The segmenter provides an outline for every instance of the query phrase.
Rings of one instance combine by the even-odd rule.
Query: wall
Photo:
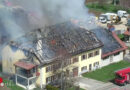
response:
[[[18,50],[12,50],[12,49],[8,44],[7,47],[6,45],[2,51],[2,67],[3,71],[2,69],[3,73],[5,73],[14,74],[15,72],[15,70],[14,63],[21,59],[27,58],[26,57],[23,52],[23,51],[16,49]]]
[[[92,70],[94,70],[93,65],[95,62],[99,62],[99,66],[100,65],[101,57],[101,48],[97,48],[99,49],[96,49],[86,52],[82,53],[72,57],[71,60],[75,57],[78,57],[79,59],[79,61],[69,65],[63,69],[65,70],[69,68],[70,72],[72,72],[73,68],[78,67],[78,75],[79,75],[83,74],[81,73],[81,69],[83,66],[87,66],[87,71],[89,71],[89,64],[92,64]],[[14,74],[15,72],[14,63],[21,59],[25,59],[27,57],[24,54],[24,52],[18,49],[12,50],[12,46],[11,48],[9,45],[5,47],[2,51],[2,62],[3,72],[6,73]],[[49,65],[47,65],[43,67],[38,69],[40,73],[40,76],[37,78],[36,83],[36,84],[40,86],[42,83],[42,85],[46,85],[46,78],[51,76],[55,74],[52,72],[47,72],[46,74],[46,67]],[[89,58],[88,57],[88,53],[97,51],[98,50],[99,50],[99,55]],[[85,54],[86,56],[87,54],[87,59],[81,60],[81,56]],[[37,61],[36,57],[35,60],[36,61]]]
[[[79,61],[64,68],[65,71],[68,67],[69,69],[72,73],[73,68],[78,67],[78,73],[79,71],[78,75],[80,76],[82,74],[81,69],[83,66],[87,66],[87,71],[89,71],[89,64],[92,64],[92,70],[94,70],[93,64],[96,62],[99,62],[99,68],[100,66],[101,56],[102,50],[101,52],[101,48],[97,48],[99,49],[92,50],[78,55],[72,57],[72,58],[77,57],[79,57]],[[41,86],[39,85],[41,85],[41,81],[42,81],[42,84],[45,85],[46,85],[46,78],[51,76],[55,74],[51,71],[46,73],[46,67],[48,66],[43,66],[45,67],[41,68],[41,70],[39,70],[41,74],[41,75],[37,80],[37,85]],[[99,55],[89,58],[82,60],[81,61],[81,56],[85,54],[86,54],[88,58],[88,53],[96,51],[99,50]]]
[[[102,59],[101,62],[101,67],[106,66],[112,63],[121,61],[122,59],[123,61],[123,52],[120,52],[120,54],[115,56],[113,55],[110,56],[106,59]],[[113,61],[111,62],[110,63],[110,58],[113,57]]]

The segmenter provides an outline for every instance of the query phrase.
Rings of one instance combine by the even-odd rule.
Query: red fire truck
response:
[[[129,83],[130,83],[130,67],[127,68],[123,69],[122,69],[115,72],[116,76],[115,81],[116,84],[121,85],[125,85]]]

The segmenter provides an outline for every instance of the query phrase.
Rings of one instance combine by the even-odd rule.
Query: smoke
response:
[[[8,41],[18,41],[18,38],[24,35],[34,29],[41,27],[52,25],[63,22],[72,20],[79,20],[83,22],[84,26],[85,26],[90,29],[96,27],[96,25],[91,24],[88,22],[92,21],[94,15],[88,13],[88,10],[85,5],[85,1],[83,0],[2,0],[4,1],[0,2],[1,6],[0,7],[0,36],[1,38],[6,37],[6,41],[4,41],[4,43]],[[0,39],[1,43],[3,40]],[[81,22],[80,24],[82,24]]]
[[[77,20],[81,21],[80,25],[83,25],[89,29],[92,29],[96,27],[97,26],[93,23],[89,23],[92,22],[94,15],[88,13],[88,10],[85,5],[85,1],[83,0],[1,0],[0,3],[0,53],[1,51],[1,50],[5,45],[6,44],[11,41],[21,42],[28,41],[26,37],[21,38],[19,38],[32,30],[46,26],[52,25],[68,21],[73,20],[73,21]],[[79,23],[78,24],[79,26]]]
[[[39,26],[42,27],[55,24],[67,21],[73,19],[80,20],[86,23],[86,26],[87,24],[89,28],[88,22],[92,20],[92,16],[94,15],[88,13],[88,10],[85,5],[85,0],[67,0],[69,1],[65,0],[12,0],[13,5],[19,5],[23,7],[25,7],[23,8],[29,12],[33,13],[33,15],[37,20],[36,24],[37,22]]]

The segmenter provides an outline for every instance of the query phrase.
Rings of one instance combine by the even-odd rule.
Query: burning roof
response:
[[[100,40],[101,40],[104,45],[102,49],[102,58],[106,57],[107,56],[121,51],[126,49],[125,43],[124,45],[123,43],[117,36],[113,31],[113,33],[108,30],[102,28],[98,28],[94,30],[91,31],[94,32],[99,39]]]
[[[31,32],[23,37],[24,38],[29,39],[21,43],[17,42],[17,46],[25,49],[29,50],[29,48],[35,53],[40,60],[40,62],[47,62],[52,60],[61,55],[64,55],[65,53],[73,55],[77,54],[93,49],[101,47],[103,45],[100,40],[98,40],[94,33],[91,32],[85,29],[79,27],[69,22],[64,22],[66,23],[63,23],[47,27],[44,28],[40,30],[36,30],[32,32]],[[37,42],[40,40],[40,43]],[[19,40],[20,41],[23,39]],[[15,43],[14,45],[16,45]]]

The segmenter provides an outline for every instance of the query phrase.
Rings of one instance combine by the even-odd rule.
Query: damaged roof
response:
[[[70,22],[66,22],[64,23],[58,24],[47,27],[44,28],[40,30],[36,30],[24,36],[25,37],[18,40],[20,41],[17,41],[17,46],[24,49],[29,50],[31,50],[31,52],[35,53],[38,58],[39,58],[41,63],[49,62],[53,60],[60,55],[67,53],[68,54],[74,55],[79,54],[86,51],[101,47],[102,46],[103,46],[102,42],[95,36],[95,34],[83,28],[81,28],[75,25]],[[23,42],[18,42],[21,41]]]
[[[24,69],[29,70],[35,67],[37,65],[30,63],[29,63],[22,61],[17,61],[14,65],[18,67],[20,67]]]
[[[126,49],[127,47],[126,46],[118,37],[114,32],[110,32],[109,30],[102,28],[97,28],[91,31],[94,32],[99,39],[100,40],[101,40],[104,46],[103,45],[102,52],[102,58],[104,58],[105,57],[116,53]]]

